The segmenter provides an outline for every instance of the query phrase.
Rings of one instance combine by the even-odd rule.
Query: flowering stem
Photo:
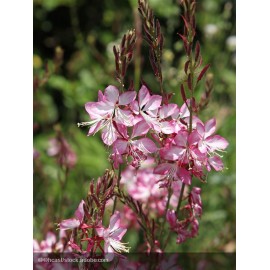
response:
[[[180,195],[178,203],[176,210],[176,216],[178,216],[178,213],[180,209],[183,196],[185,185],[183,182],[181,189],[180,194]]]
[[[122,168],[120,163],[118,173],[117,184],[117,188],[118,190],[120,186],[121,172]],[[113,207],[112,214],[114,214],[116,208],[117,200],[117,196],[115,196],[114,201]]]
[[[180,194],[177,207],[176,210],[176,217],[178,217],[178,213],[180,209],[182,200],[183,198],[183,196],[185,185],[183,182],[180,192]],[[170,239],[171,235],[171,230],[170,230],[167,238],[164,245],[163,249],[165,252],[165,249]]]

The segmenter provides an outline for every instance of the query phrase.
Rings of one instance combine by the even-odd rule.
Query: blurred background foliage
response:
[[[55,224],[62,218],[68,218],[72,216],[81,199],[86,196],[90,179],[100,177],[108,166],[108,151],[101,141],[98,134],[90,138],[86,136],[89,130],[77,128],[76,122],[88,121],[88,115],[84,109],[84,103],[97,100],[97,92],[110,84],[118,85],[114,77],[114,59],[112,46],[119,43],[124,33],[140,24],[136,0],[123,1],[117,0],[34,0],[34,53],[33,58],[34,76],[34,172],[34,238],[42,240],[48,230],[55,230]],[[235,107],[235,55],[236,51],[235,26],[235,1],[221,0],[200,0],[197,6],[197,39],[200,40],[204,64],[211,63],[210,72],[214,74],[214,88],[209,105],[200,116],[203,121],[213,117],[217,117],[218,133],[228,139],[230,145],[224,156],[225,170],[221,173],[210,173],[206,184],[197,183],[201,186],[204,211],[200,224],[199,236],[179,246],[172,240],[168,251],[211,252],[223,251],[228,252],[235,251],[235,172],[236,168],[235,139],[236,124],[235,119],[236,112]],[[165,40],[163,59],[165,89],[176,94],[173,98],[174,103],[182,104],[179,90],[180,82],[183,77],[183,66],[185,59],[183,45],[176,32],[182,31],[181,10],[178,1],[168,0],[149,0],[150,4],[161,24]],[[69,170],[67,182],[63,187],[62,183],[66,173],[57,163],[55,158],[49,155],[49,142],[60,130],[73,151],[77,154],[77,161],[75,166]],[[140,55],[141,59],[141,77],[150,87],[152,91],[158,93],[158,85],[153,75],[148,59],[148,49],[146,43],[142,42]],[[130,243],[133,247],[139,239],[134,230],[125,237]],[[129,67],[128,80],[134,79],[134,64]],[[199,99],[203,89],[203,83],[197,93]]]

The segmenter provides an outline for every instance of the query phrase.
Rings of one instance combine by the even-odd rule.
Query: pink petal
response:
[[[217,171],[219,171],[223,170],[224,166],[223,167],[223,163],[220,157],[216,156],[212,156],[214,157],[210,157],[208,160],[209,164]]]
[[[143,138],[135,141],[133,141],[133,144],[137,146],[139,150],[143,152],[144,153],[153,153],[157,151],[158,149],[153,141],[148,138]]]
[[[72,219],[63,220],[59,225],[60,229],[64,230],[77,228],[78,227],[80,226],[80,221],[74,218]]]
[[[110,221],[109,228],[111,232],[119,228],[120,226],[120,213],[121,212],[117,211],[111,216]]]
[[[80,252],[81,252],[81,251],[80,247],[76,244],[70,241],[68,242],[70,243],[68,243],[71,248],[76,250]]]
[[[190,146],[193,145],[194,145],[198,144],[201,139],[201,138],[197,131],[195,129],[189,136],[188,138],[188,142]]]
[[[213,135],[215,136],[208,137],[205,141],[205,142],[211,149],[211,151],[219,150],[223,150],[226,149],[229,143],[228,142],[226,139],[218,135]]]
[[[102,119],[102,120],[99,121],[93,124],[90,128],[87,135],[89,136],[96,133],[104,122],[106,121]]]
[[[141,115],[150,127],[154,129],[155,131],[160,132],[161,132],[161,129],[160,124],[157,119],[150,116],[143,112],[141,112]]]
[[[191,178],[190,174],[186,169],[179,167],[178,168],[178,169],[176,173],[179,178],[184,184],[191,185]]]
[[[115,255],[114,256],[114,251],[112,247],[111,247],[109,242],[105,242],[104,246],[105,258],[108,262],[112,261]]]
[[[180,116],[181,118],[185,118],[190,116],[190,112],[185,102],[181,107],[180,110]],[[190,103],[188,99],[187,101],[188,105]]]
[[[127,110],[122,110],[124,109],[117,108],[115,111],[115,118],[114,118],[117,123],[120,123],[127,126],[133,126],[133,118],[134,118],[131,112]]]
[[[112,114],[114,109],[114,105],[113,105],[107,101],[101,101],[99,102],[89,102],[85,104],[85,108],[89,115],[90,115],[91,119],[97,119],[102,117],[103,116]]]
[[[84,207],[85,202],[82,200],[79,205],[76,211],[75,210],[75,214],[76,220],[77,218],[80,222],[80,224],[83,220],[84,216],[84,210],[83,205]]]
[[[166,104],[168,105],[164,105],[160,108],[159,113],[160,118],[163,119],[168,117],[178,112],[178,108],[177,104]]]
[[[178,146],[182,147],[186,147],[187,143],[188,136],[188,132],[186,131],[185,131],[180,130],[179,132],[174,139],[174,140],[177,145]]]
[[[169,147],[171,148],[164,148],[160,150],[160,155],[163,159],[171,161],[175,161],[179,159],[186,151],[187,150],[180,147],[174,146]]]
[[[195,129],[199,123],[204,126],[203,122],[196,116],[193,116],[192,119],[192,128]],[[189,119],[188,117],[186,121],[188,121],[189,124]]]
[[[196,127],[196,128],[197,133],[202,137],[200,138],[204,138],[205,134],[205,128],[203,124],[199,123],[198,123]]]
[[[205,123],[205,136],[206,138],[213,134],[215,132],[216,128],[216,122],[215,118],[213,118],[209,120]]]
[[[132,138],[134,138],[138,136],[142,136],[146,134],[148,133],[146,132],[148,132],[150,128],[148,124],[143,120],[134,125],[133,130],[131,137]]]
[[[134,91],[127,91],[120,95],[119,100],[119,105],[127,105],[134,101],[136,97],[136,92]]]
[[[144,111],[149,111],[158,109],[160,106],[162,101],[162,97],[158,95],[153,95],[153,97],[152,95],[145,106]]]
[[[105,100],[105,96],[103,94],[101,90],[99,90],[98,93],[98,101],[104,101]]]
[[[121,155],[126,153],[128,142],[125,140],[121,139],[118,139],[114,142],[113,147],[113,152],[116,154],[121,154]]]
[[[110,122],[109,122],[107,126],[104,127],[103,131],[101,136],[103,141],[106,145],[112,145],[113,143],[117,138],[117,134],[114,126],[113,125],[112,121]]]
[[[138,99],[139,103],[139,107],[141,108],[149,101],[150,97],[149,91],[145,85],[142,85],[141,89],[139,90]]]
[[[110,85],[105,89],[104,93],[105,99],[114,104],[118,101],[119,97],[119,92],[117,88],[114,86]]]
[[[95,228],[96,231],[99,237],[103,237],[104,233],[104,227],[98,227],[100,228]]]
[[[130,107],[133,112],[133,113],[138,114],[139,114],[139,107],[138,102],[139,101],[135,100],[134,101],[130,103]]]
[[[198,148],[201,153],[206,153],[207,152],[207,148],[203,140],[201,140],[198,145]]]
[[[110,237],[119,241],[120,241],[125,233],[126,233],[127,229],[123,228],[119,228],[115,230],[111,233],[113,234],[110,234]]]
[[[158,174],[163,175],[168,174],[171,170],[173,166],[172,164],[168,163],[163,163],[156,166],[158,167],[155,167],[153,172],[155,173],[153,174]]]
[[[122,140],[122,136],[123,137],[128,140],[129,138],[128,133],[127,126],[122,124],[117,123],[116,126],[117,126],[117,130],[121,136],[119,136]]]
[[[170,121],[165,121],[160,123],[161,127],[161,129],[162,133],[167,134],[171,134],[175,132],[175,123],[172,121],[168,122]]]
[[[38,241],[35,239],[33,239],[33,251],[40,251],[40,247]]]
[[[56,239],[57,241],[55,234],[51,232],[48,232],[46,235],[46,241],[49,246],[51,246],[56,243]]]

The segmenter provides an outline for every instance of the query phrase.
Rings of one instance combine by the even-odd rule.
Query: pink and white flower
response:
[[[100,130],[102,130],[102,139],[105,144],[110,145],[117,139],[117,132],[114,126],[114,122],[120,123],[129,126],[133,126],[133,116],[131,111],[118,107],[120,106],[124,107],[128,105],[135,100],[136,96],[136,91],[129,91],[125,92],[120,95],[118,90],[115,86],[109,85],[105,90],[103,95],[101,91],[99,91],[98,102],[89,102],[85,104],[85,108],[91,118],[91,122],[86,122],[78,123],[78,126],[91,126],[87,136],[94,134]]]
[[[161,128],[157,118],[157,113],[162,101],[162,97],[158,95],[150,95],[149,91],[145,85],[142,85],[141,89],[139,90],[138,97],[138,101],[134,100],[131,104],[131,108],[133,112],[137,115],[140,115],[146,122],[150,127],[160,132]]]
[[[198,123],[196,128],[198,133],[200,136],[200,140],[198,143],[198,147],[201,153],[212,153],[216,151],[221,151],[226,149],[228,145],[228,141],[224,138],[218,135],[213,135],[216,129],[216,121],[214,118],[207,121],[204,126],[202,123]]]
[[[72,229],[80,227],[83,223],[84,215],[84,210],[83,205],[84,207],[85,202],[82,200],[77,209],[75,212],[75,218],[73,218],[61,221],[58,225],[61,230],[65,230]]]
[[[146,137],[142,138],[138,138],[138,137],[146,135],[149,129],[149,127],[145,121],[141,121],[135,125],[132,134],[129,138],[126,126],[122,125],[117,125],[118,133],[122,136],[116,140],[113,145],[113,151],[114,157],[118,163],[122,162],[119,156],[126,155],[131,156],[133,160],[131,164],[135,167],[139,167],[141,162],[146,159],[148,155],[157,151],[158,149],[153,141]]]
[[[110,219],[109,227],[107,228],[102,227],[96,228],[96,233],[97,231],[98,236],[103,238],[105,242],[104,246],[105,258],[109,260],[109,261],[113,260],[114,256],[115,253],[128,252],[130,248],[126,246],[127,244],[128,243],[124,243],[120,242],[120,241],[126,232],[128,230],[120,226],[120,213],[117,211],[112,215]]]

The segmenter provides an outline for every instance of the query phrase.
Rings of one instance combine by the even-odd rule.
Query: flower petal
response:
[[[196,127],[196,130],[198,134],[199,134],[201,138],[204,138],[205,134],[205,128],[203,124],[199,123],[198,123]]]
[[[209,120],[205,123],[205,136],[206,138],[210,136],[215,132],[216,128],[216,122],[215,118],[213,118]]]
[[[102,101],[98,102],[89,102],[85,104],[85,108],[89,115],[90,115],[91,119],[98,119],[103,117],[106,115],[110,115],[112,114],[114,109],[114,105],[113,105],[107,101]]]
[[[101,90],[99,90],[98,93],[98,101],[104,101],[105,100],[105,96],[103,94]]]
[[[103,141],[106,145],[112,145],[113,143],[117,138],[117,134],[114,126],[113,125],[112,121],[110,121],[104,128],[101,136]]]
[[[180,116],[181,118],[185,118],[190,116],[190,112],[185,102],[181,107],[180,110]],[[190,104],[190,100],[187,100],[187,103]]]
[[[127,229],[125,228],[119,228],[115,230],[114,230],[112,234],[110,234],[110,237],[119,241],[120,241],[125,233],[126,233]]]
[[[133,141],[133,145],[136,145],[140,151],[141,151],[146,154],[149,153],[153,153],[157,151],[158,149],[153,141],[148,138],[141,138],[141,139]]]
[[[159,115],[161,119],[167,118],[168,117],[178,112],[179,111],[178,108],[177,104],[166,104],[162,106],[159,111]]]
[[[169,148],[164,148],[160,150],[160,155],[163,159],[171,161],[175,161],[179,159],[186,151],[187,150],[177,146],[172,146]]]
[[[121,212],[117,211],[111,216],[110,221],[109,227],[111,232],[119,228],[120,226],[120,213]]]
[[[156,174],[165,175],[169,173],[173,165],[169,163],[163,163],[158,165],[154,168],[154,169],[153,173]]]
[[[120,123],[127,126],[133,126],[133,118],[134,118],[131,112],[127,110],[122,110],[124,109],[117,108],[115,111],[115,116],[114,120],[118,123]]]
[[[160,106],[162,101],[162,97],[158,95],[155,95],[151,96],[144,108],[143,111],[149,111],[158,109]]]
[[[81,201],[76,211],[75,210],[75,214],[76,220],[77,218],[80,222],[81,223],[82,223],[84,216],[84,209],[83,207],[85,203],[82,199]]]
[[[149,101],[150,97],[149,91],[145,85],[142,85],[141,89],[139,91],[138,97],[139,107],[141,108]]]
[[[201,139],[200,136],[196,130],[195,130],[189,135],[188,140],[188,142],[190,146],[193,145],[194,145],[198,144]]]
[[[113,147],[113,152],[116,154],[121,154],[121,155],[126,153],[128,143],[127,140],[119,139],[118,139],[114,142]]]
[[[226,149],[229,143],[228,142],[226,139],[218,135],[213,135],[215,136],[211,136],[207,138],[206,137],[205,143],[209,146],[211,151],[219,150],[223,150]]]
[[[223,163],[220,157],[216,156],[212,156],[214,157],[210,157],[208,160],[209,164],[217,171],[219,171],[223,170],[224,166],[223,167]]]
[[[134,101],[136,97],[136,92],[134,91],[127,91],[120,95],[119,100],[119,105],[127,105]]]
[[[118,89],[114,86],[113,85],[110,85],[105,89],[104,93],[105,99],[114,104],[118,101],[119,97],[119,93]]]
[[[59,225],[60,229],[64,230],[77,228],[78,227],[80,226],[80,221],[77,219],[74,218],[72,219],[63,220]]]
[[[96,227],[95,229],[99,237],[103,237],[104,233],[104,227],[100,227],[98,228]]]
[[[150,128],[148,124],[147,125],[146,121],[143,120],[134,125],[133,130],[131,137],[132,138],[134,138],[138,136],[142,136],[146,134],[148,133],[146,132],[148,132]]]
[[[106,120],[101,119],[103,120],[100,120],[92,125],[89,130],[87,135],[89,136],[93,134],[94,134],[99,131],[99,130],[102,126],[105,121]]]
[[[50,232],[49,231],[46,235],[46,242],[49,247],[50,247],[56,243],[56,237],[54,233]]]
[[[171,134],[175,132],[175,122],[172,121],[168,122],[170,121],[165,121],[160,123],[162,133],[167,134]]]
[[[186,170],[186,169],[179,167],[178,168],[178,169],[176,173],[179,178],[184,184],[191,185],[191,176],[189,172],[189,171]]]
[[[183,132],[182,130],[180,131],[179,132],[174,139],[175,142],[177,146],[183,147],[185,148],[187,144],[188,134],[188,132],[184,130]]]
[[[139,107],[138,102],[139,101],[135,100],[134,101],[130,103],[130,107],[134,114],[138,115],[139,113]]]

